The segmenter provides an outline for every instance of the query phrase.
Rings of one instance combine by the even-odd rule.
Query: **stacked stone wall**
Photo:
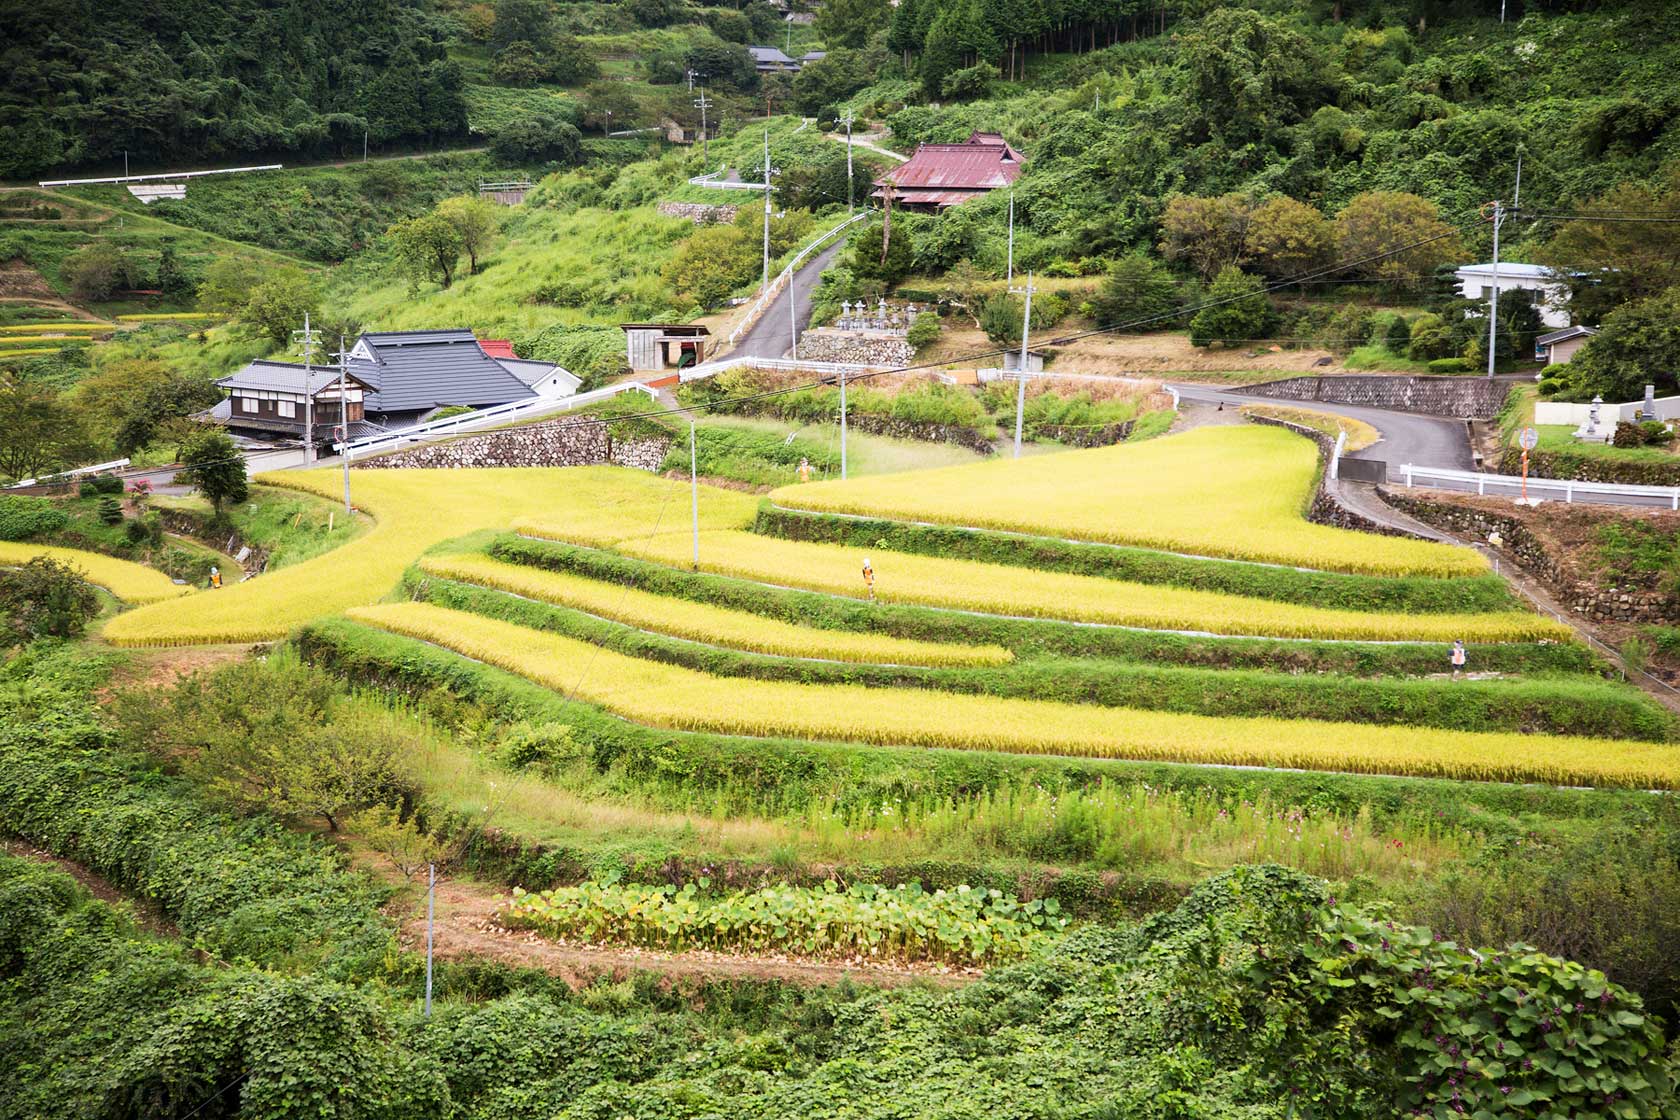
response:
[[[819,328],[803,333],[799,343],[799,357],[805,360],[864,366],[897,367],[909,365],[914,357],[914,348],[903,336],[871,331],[843,331],[830,328]]]
[[[657,472],[671,440],[663,438],[613,439],[605,425],[564,421],[467,436],[393,452],[358,461],[352,466],[362,469],[439,468],[446,469],[592,465],[613,464]]]
[[[665,201],[658,204],[657,209],[661,214],[690,221],[696,225],[727,224],[735,222],[739,207],[731,204],[708,204],[684,202]]]
[[[1463,419],[1487,419],[1496,415],[1512,387],[1508,382],[1478,378],[1401,376],[1300,376],[1241,388],[1243,394],[1283,400],[1318,401]]]

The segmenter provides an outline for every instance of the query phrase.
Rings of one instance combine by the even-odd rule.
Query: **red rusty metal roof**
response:
[[[1020,163],[1010,158],[1010,149],[1004,144],[969,143],[965,144],[921,144],[909,161],[889,171],[877,186],[890,178],[895,190],[919,188],[937,190],[989,190],[1010,185],[1020,175]]]
[[[480,339],[478,344],[486,356],[494,358],[516,359],[518,355],[514,353],[511,340]]]

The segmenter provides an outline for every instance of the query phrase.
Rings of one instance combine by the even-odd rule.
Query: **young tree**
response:
[[[945,98],[953,100],[970,100],[984,97],[989,93],[991,83],[999,77],[998,69],[986,61],[975,65],[950,72],[941,80],[941,93]]]
[[[1453,356],[1454,340],[1441,316],[1433,313],[1421,314],[1411,325],[1405,355],[1412,361],[1429,361]]]
[[[1399,285],[1422,283],[1439,266],[1457,258],[1461,251],[1460,239],[1454,228],[1440,219],[1434,203],[1407,192],[1371,191],[1356,195],[1336,217],[1334,227],[1337,256],[1341,262],[1361,261],[1365,262],[1344,274]]]
[[[436,213],[455,228],[460,237],[462,246],[469,258],[469,274],[476,274],[480,255],[489,249],[499,228],[500,216],[494,204],[474,195],[464,195],[444,200],[436,207]]]
[[[896,227],[887,241],[885,258],[883,259],[883,224],[868,223],[851,241],[845,265],[850,269],[864,293],[872,296],[881,295],[910,273],[914,259],[914,245],[908,229],[902,224]]]
[[[594,80],[599,76],[599,69],[594,52],[589,45],[572,35],[556,35],[550,40],[548,55],[548,75],[550,80],[560,85],[570,87]]]
[[[1211,279],[1224,268],[1247,263],[1249,230],[1255,206],[1246,196],[1234,193],[1216,197],[1173,196],[1169,201],[1160,221],[1164,237],[1159,247],[1166,259],[1187,261],[1202,280]]]
[[[489,3],[475,3],[470,5],[461,12],[462,28],[468,38],[476,43],[488,43],[493,37],[495,22],[495,10]]]
[[[1568,382],[1575,388],[1572,394],[1584,398],[1596,393],[1611,401],[1626,401],[1640,398],[1645,384],[1655,384],[1659,395],[1675,393],[1680,365],[1680,286],[1672,287],[1654,297],[1629,303],[1605,315],[1598,335],[1588,341],[1566,368]]]
[[[1577,321],[1597,322],[1622,303],[1649,298],[1680,282],[1680,225],[1668,222],[1617,222],[1579,218],[1563,223],[1538,255],[1539,262],[1550,267],[1570,294],[1570,311]],[[1664,214],[1680,211],[1680,164],[1671,164],[1667,179],[1654,188],[1634,183],[1622,184],[1579,208],[1583,213],[1610,215],[1633,214]]]
[[[235,504],[244,502],[248,496],[248,480],[245,460],[231,438],[220,428],[206,427],[185,441],[180,450],[183,468],[178,475],[179,480],[198,489],[219,513],[224,502]]]
[[[1330,223],[1318,209],[1283,195],[1276,195],[1253,209],[1248,218],[1244,250],[1259,272],[1273,280],[1298,276],[1326,263],[1333,252],[1334,236]]]
[[[720,305],[735,289],[748,283],[756,273],[759,260],[759,241],[749,237],[741,227],[732,224],[704,227],[690,235],[664,268],[663,275],[666,282],[677,294],[707,309]]]
[[[816,17],[815,30],[824,43],[831,46],[858,47],[864,46],[875,32],[888,26],[893,14],[890,0],[825,0]]]
[[[72,293],[78,300],[95,301],[106,299],[121,285],[128,282],[128,265],[120,250],[109,241],[97,240],[65,257],[62,274],[70,284]]]
[[[538,57],[536,47],[527,40],[515,40],[498,51],[492,64],[492,74],[499,83],[519,87],[527,87],[536,85],[548,76],[549,68],[545,61]]]
[[[1407,354],[1410,348],[1411,336],[1411,326],[1403,316],[1397,315],[1390,321],[1382,343],[1390,353],[1403,356]]]
[[[581,135],[574,125],[554,117],[534,116],[515,120],[501,127],[491,138],[491,154],[498,160],[513,164],[556,162],[567,164],[576,162],[581,148]]]
[[[496,0],[492,22],[491,44],[499,52],[518,40],[529,44],[543,42],[548,38],[552,23],[552,11],[549,0]]]
[[[1264,338],[1268,329],[1271,310],[1260,280],[1244,273],[1234,266],[1227,266],[1218,275],[1208,290],[1205,301],[1210,303],[1191,320],[1191,340],[1194,346],[1206,347],[1215,342],[1231,344]]]
[[[1014,349],[1020,347],[1025,306],[1021,297],[1005,292],[996,292],[985,300],[979,318],[981,328],[991,342],[1006,349]],[[1050,329],[1066,312],[1066,303],[1053,293],[1041,293],[1033,304],[1032,329],[1036,332]]]
[[[261,265],[251,257],[239,254],[231,254],[217,257],[208,267],[198,289],[197,300],[200,310],[232,318],[241,314],[250,300],[251,292],[262,280],[264,271]]]
[[[1178,282],[1166,268],[1143,253],[1132,253],[1115,261],[1107,271],[1098,294],[1092,301],[1092,311],[1100,327],[1131,325],[1127,328],[1140,331],[1161,330],[1172,326],[1174,315],[1180,306]]]
[[[23,644],[42,637],[70,638],[82,633],[88,620],[98,613],[100,601],[81,571],[68,564],[46,557],[36,557],[16,568],[0,570],[0,633],[12,644]]]
[[[240,316],[243,321],[255,328],[277,346],[286,344],[291,338],[291,332],[302,327],[306,313],[314,314],[319,308],[320,296],[314,280],[300,268],[293,266],[283,266],[267,270],[264,278],[253,288]]]
[[[83,459],[95,451],[77,412],[63,396],[49,387],[28,381],[0,388],[0,476],[16,479],[38,476],[51,470],[73,465],[74,460]]]
[[[177,297],[192,290],[191,282],[182,269],[173,245],[166,241],[160,251],[157,269],[157,287],[167,295]]]
[[[451,222],[435,212],[399,222],[387,232],[394,258],[414,286],[436,278],[446,290],[452,284],[456,267],[464,246],[461,234]]]

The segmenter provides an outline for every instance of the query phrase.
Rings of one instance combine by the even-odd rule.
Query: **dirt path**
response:
[[[139,925],[154,935],[172,938],[179,937],[179,930],[152,900],[131,895],[97,873],[73,861],[61,858],[22,839],[0,838],[0,849],[11,855],[51,865],[73,877],[97,899],[112,905],[131,907]]]
[[[963,986],[979,978],[980,974],[871,964],[803,960],[784,956],[748,956],[699,951],[671,953],[639,948],[563,943],[503,927],[496,918],[507,895],[504,889],[462,877],[441,877],[437,880],[433,933],[433,955],[442,960],[491,960],[519,967],[537,968],[582,988],[604,977],[617,981],[639,972],[655,972],[674,978],[718,980],[775,980],[814,986],[846,981],[881,987],[926,984],[941,987]],[[363,849],[352,853],[354,862],[382,879],[403,884],[403,891],[387,910],[399,924],[399,941],[405,951],[425,952],[426,935],[424,882],[415,884],[401,878],[388,861]]]
[[[851,138],[851,142],[854,147],[863,148],[887,157],[899,163],[906,163],[911,158],[880,146],[869,139],[870,133],[854,133]],[[845,133],[824,133],[825,139],[844,144],[848,141]]]

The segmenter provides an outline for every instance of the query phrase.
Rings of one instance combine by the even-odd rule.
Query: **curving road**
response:
[[[1370,424],[1381,433],[1382,439],[1372,446],[1346,457],[1382,461],[1388,463],[1390,479],[1398,479],[1401,464],[1464,470],[1475,469],[1466,426],[1464,421],[1319,401],[1296,402],[1251,396],[1194,383],[1172,384],[1183,399],[1205,403],[1224,403],[1228,407],[1263,403],[1298,407],[1350,417]]]
[[[793,276],[790,285],[778,294],[753,327],[729,353],[730,357],[782,358],[793,348],[794,318],[801,334],[809,324],[811,316],[811,298],[823,272],[845,246],[847,240],[843,239],[818,253]],[[790,300],[794,301],[793,314],[790,320]]]

